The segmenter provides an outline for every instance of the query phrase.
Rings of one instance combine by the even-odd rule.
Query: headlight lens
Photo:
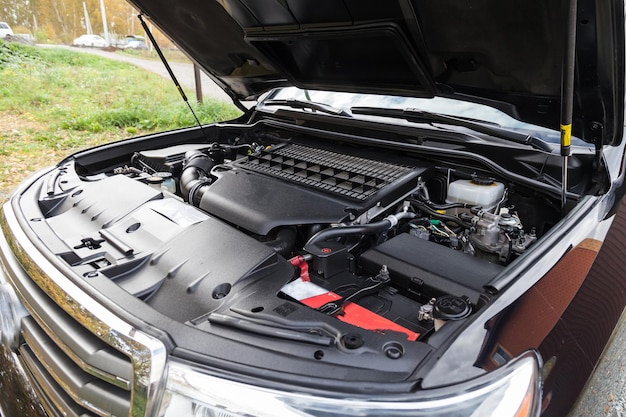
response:
[[[243,384],[211,376],[198,369],[176,362],[169,363],[166,389],[159,413],[160,417],[291,417],[315,416],[332,417],[356,416],[421,417],[525,417],[539,416],[540,398],[540,376],[539,361],[536,353],[528,352],[501,368],[468,382],[449,387],[420,391],[413,395],[393,396],[383,398],[349,397],[341,398],[321,397],[303,393],[282,391]]]

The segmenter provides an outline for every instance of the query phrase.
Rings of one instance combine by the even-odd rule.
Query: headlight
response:
[[[158,415],[162,417],[299,417],[307,416],[342,417],[348,416],[425,417],[527,417],[539,415],[540,400],[540,371],[538,358],[534,352],[528,352],[504,366],[471,381],[453,386],[421,391],[411,395],[381,397],[377,398],[359,397],[347,395],[343,398],[314,396],[309,394],[268,389],[217,378],[192,367],[176,362],[169,363],[165,394]]]

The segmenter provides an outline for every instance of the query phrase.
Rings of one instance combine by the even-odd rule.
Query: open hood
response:
[[[154,23],[203,68],[236,100],[252,98],[274,87],[294,85],[302,88],[425,97],[438,96],[464,99],[494,106],[520,120],[558,130],[561,98],[561,64],[566,34],[566,1],[531,0],[513,3],[496,0],[395,0],[382,2],[371,0],[241,0],[199,1],[130,0]],[[622,0],[578,0],[578,13],[573,135],[598,146],[618,143],[622,137],[624,94],[624,8]]]

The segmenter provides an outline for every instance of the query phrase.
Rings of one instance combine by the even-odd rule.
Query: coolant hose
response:
[[[441,204],[436,204],[429,200],[426,200],[418,196],[417,201],[421,202],[427,205],[431,208],[435,210],[446,210],[454,208],[466,208],[468,209],[472,207],[472,205],[465,203],[457,202]]]
[[[425,212],[435,218],[441,220],[454,223],[466,229],[472,226],[459,218],[455,216],[438,213],[435,209],[431,208],[428,204],[416,199],[411,199],[411,204],[415,207]]]
[[[213,161],[210,157],[198,150],[194,150],[186,152],[185,157],[186,162],[180,178],[180,188],[183,198],[195,206],[199,206],[203,194],[207,187],[211,184],[211,180],[209,174],[214,165]]]
[[[383,232],[393,227],[398,224],[399,220],[406,218],[414,218],[416,213],[408,212],[400,212],[386,217],[382,220],[377,222],[360,225],[342,226],[327,228],[317,233],[309,239],[305,246],[307,246],[321,242],[337,238],[352,236],[369,235]]]

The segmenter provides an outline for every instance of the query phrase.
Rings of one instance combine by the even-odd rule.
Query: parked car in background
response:
[[[20,416],[243,417],[348,416],[431,417],[565,417],[584,387],[626,306],[626,240],[624,115],[625,43],[623,0],[583,1],[578,11],[566,1],[331,1],[234,0],[206,1],[132,0],[133,5],[224,88],[243,114],[234,120],[147,135],[78,152],[24,181],[0,210],[0,408],[5,416]]]
[[[4,22],[0,22],[0,38],[5,38],[8,36],[13,36],[14,34],[11,28],[8,24]]]
[[[33,44],[37,41],[36,40],[35,36],[29,33],[16,33],[14,36],[26,42],[26,43]]]
[[[109,46],[108,42],[103,38],[98,35],[93,35],[85,34],[73,40],[73,46],[96,47],[105,47]]]
[[[148,47],[145,42],[144,42],[140,40],[129,40],[123,47],[123,49],[131,49],[144,50],[148,49]]]

